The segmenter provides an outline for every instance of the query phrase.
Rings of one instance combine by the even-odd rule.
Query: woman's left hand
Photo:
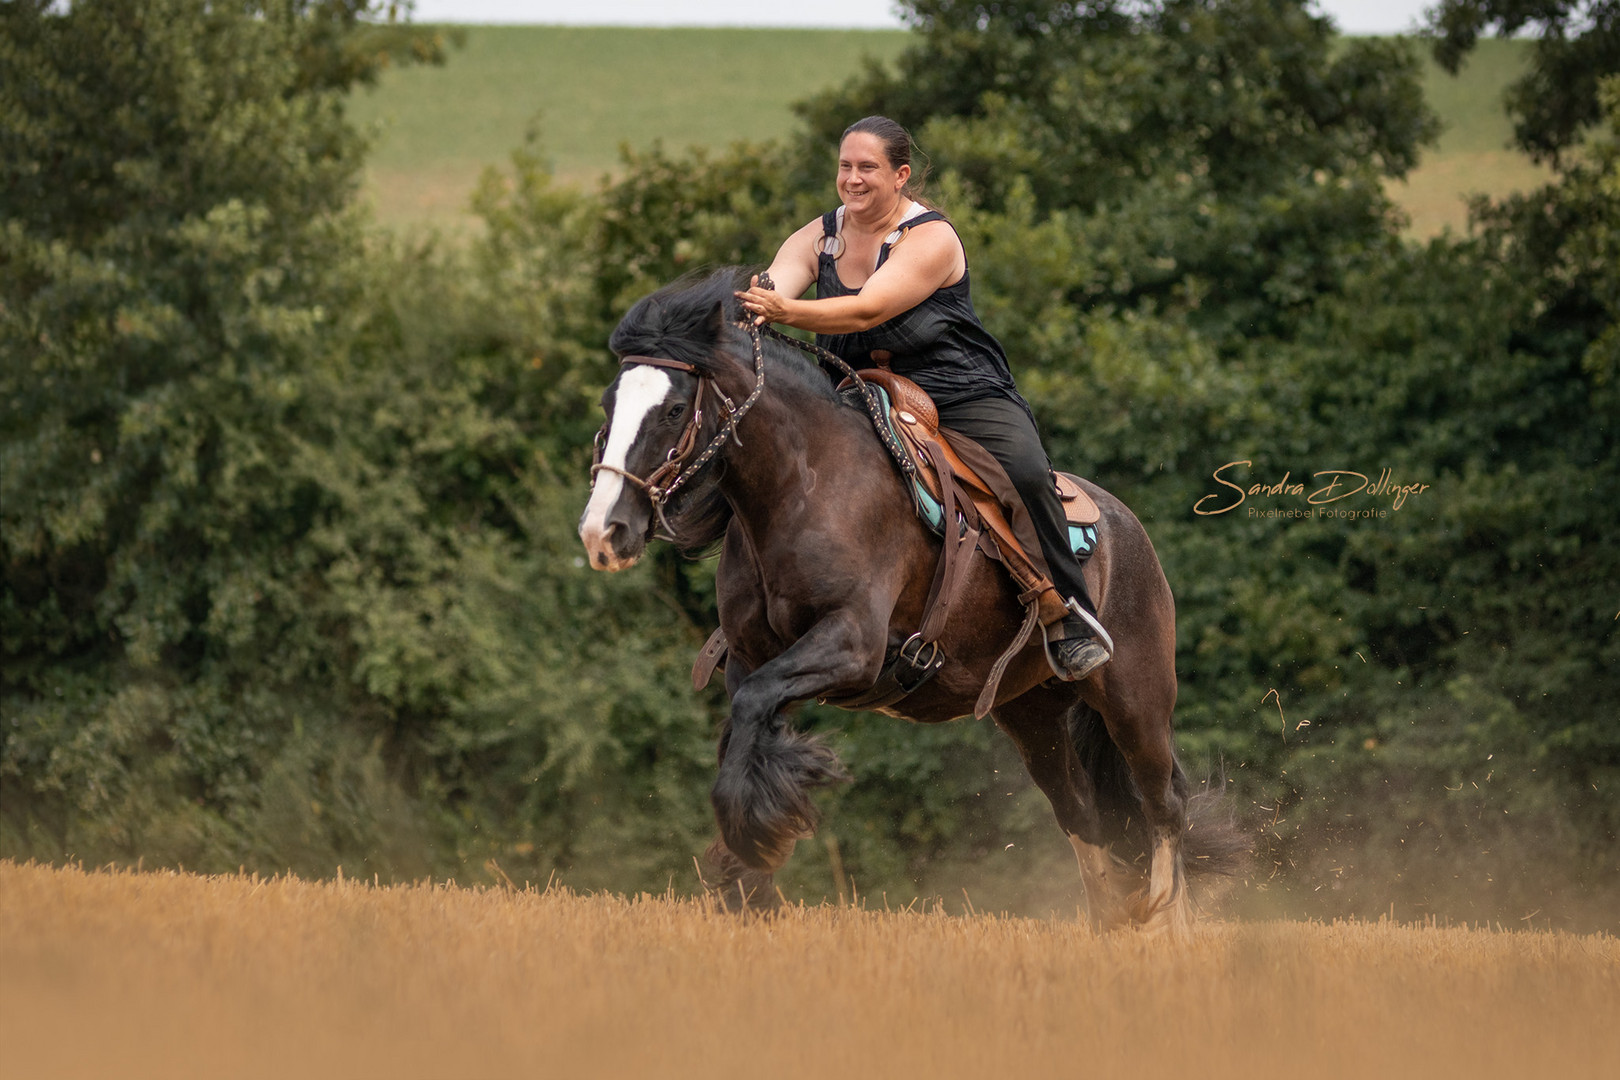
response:
[[[783,321],[787,313],[785,300],[779,293],[760,284],[759,274],[751,277],[749,289],[735,294],[741,301],[743,308],[755,317],[755,325],[762,325],[768,322],[773,323]]]

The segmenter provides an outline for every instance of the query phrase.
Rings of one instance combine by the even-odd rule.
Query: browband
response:
[[[672,369],[691,374],[697,374],[697,368],[692,364],[674,359],[639,355],[626,355],[621,358],[620,362],[621,366],[632,364],[641,364]]]

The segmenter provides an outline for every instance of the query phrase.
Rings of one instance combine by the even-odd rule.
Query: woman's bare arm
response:
[[[807,224],[788,238],[780,248],[768,271],[777,292],[790,297],[800,297],[816,279],[818,258],[817,243],[824,233],[820,218]]]
[[[783,256],[812,226],[798,232],[785,243],[770,271],[776,290],[760,288],[756,277],[748,290],[739,294],[746,309],[764,321],[788,325],[818,333],[848,333],[869,329],[916,306],[939,288],[959,278],[965,261],[960,241],[946,222],[932,222],[910,229],[903,244],[894,245],[887,260],[855,295],[811,300],[795,299],[815,277],[814,240],[820,236],[819,222],[813,222],[808,278],[785,276],[802,266],[795,260],[783,260]],[[784,277],[777,277],[777,263],[783,263]]]

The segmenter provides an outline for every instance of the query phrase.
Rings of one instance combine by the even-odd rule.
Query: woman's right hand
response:
[[[749,289],[735,294],[741,301],[744,310],[755,317],[755,326],[782,321],[787,314],[785,300],[771,285],[768,273],[762,284],[761,275],[752,275]]]

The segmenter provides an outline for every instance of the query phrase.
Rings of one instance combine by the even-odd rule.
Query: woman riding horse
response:
[[[963,247],[949,224],[908,195],[910,137],[890,121],[872,119],[856,124],[840,143],[839,190],[843,208],[793,234],[770,267],[775,285],[757,278],[743,291],[733,270],[671,285],[636,302],[609,338],[620,372],[602,396],[605,419],[580,533],[591,567],[610,572],[634,565],[659,529],[689,550],[720,542],[715,588],[730,712],[720,730],[718,771],[710,795],[720,835],[708,853],[716,890],[731,905],[771,904],[774,874],[816,826],[812,789],[848,777],[830,746],[795,730],[786,713],[796,701],[850,702],[871,691],[931,611],[942,544],[918,516],[901,510],[910,498],[871,418],[836,394],[823,371],[762,324],[776,321],[812,330],[846,365],[886,359],[935,397],[942,422],[980,442],[1004,467],[1037,521],[1046,570],[1075,615],[1056,621],[1065,681],[1054,680],[1043,641],[1029,641],[1036,605],[1028,605],[1005,568],[979,555],[966,560],[954,599],[935,639],[939,668],[884,711],[914,722],[937,723],[987,710],[1013,743],[1075,851],[1092,918],[1100,927],[1130,923],[1179,933],[1192,919],[1185,871],[1228,872],[1244,847],[1234,830],[1208,819],[1188,828],[1200,804],[1175,754],[1172,717],[1176,693],[1174,599],[1148,536],[1128,506],[1095,484],[1077,481],[1099,508],[1095,547],[1082,571],[1070,551],[1047,460],[1001,349],[972,313]],[[1129,899],[1114,844],[1142,854],[1147,881]],[[701,686],[720,654],[706,652],[694,674]],[[1109,614],[1110,636],[1094,621],[1099,610]],[[818,299],[794,300],[814,281]]]
[[[964,246],[945,216],[922,202],[911,191],[912,137],[899,123],[879,115],[853,123],[841,136],[836,187],[843,206],[799,228],[780,248],[764,282],[756,277],[738,298],[759,323],[780,323],[817,333],[817,342],[858,369],[877,362],[921,385],[938,405],[940,424],[975,440],[1001,464],[1029,512],[1049,576],[1072,612],[1057,625],[1052,651],[1063,678],[1083,679],[1111,659],[1078,560],[1070,546],[1067,523],[1029,407],[1017,392],[1003,348],[978,320],[972,305]],[[794,299],[815,283],[817,299]]]
[[[643,298],[628,311],[608,342],[621,367],[601,400],[606,417],[580,531],[590,567],[611,572],[634,566],[660,529],[688,551],[722,544],[714,584],[730,710],[720,729],[718,774],[710,794],[720,835],[709,851],[710,884],[730,907],[773,903],[773,875],[816,826],[812,789],[848,777],[830,746],[793,728],[786,711],[795,703],[819,698],[835,703],[867,693],[916,633],[930,607],[942,543],[908,504],[902,473],[884,450],[872,417],[836,393],[824,370],[747,318],[738,301],[736,272],[724,269],[702,281],[682,281]],[[1085,565],[1091,595],[1111,622],[1114,659],[1082,681],[1054,680],[1043,643],[1030,641],[1029,609],[1006,569],[982,555],[970,558],[938,638],[938,671],[883,711],[919,723],[940,723],[978,712],[991,692],[990,715],[1015,746],[1075,851],[1092,919],[1101,927],[1128,923],[1177,932],[1191,924],[1185,871],[1228,872],[1244,847],[1232,829],[1208,818],[1188,829],[1200,803],[1175,756],[1172,717],[1176,694],[1174,600],[1150,541],[1130,509],[1101,487],[1079,480],[1100,511],[1095,546]],[[1128,899],[1113,845],[1146,857],[1147,880],[1138,898]],[[694,676],[701,685],[719,655],[706,651]]]

